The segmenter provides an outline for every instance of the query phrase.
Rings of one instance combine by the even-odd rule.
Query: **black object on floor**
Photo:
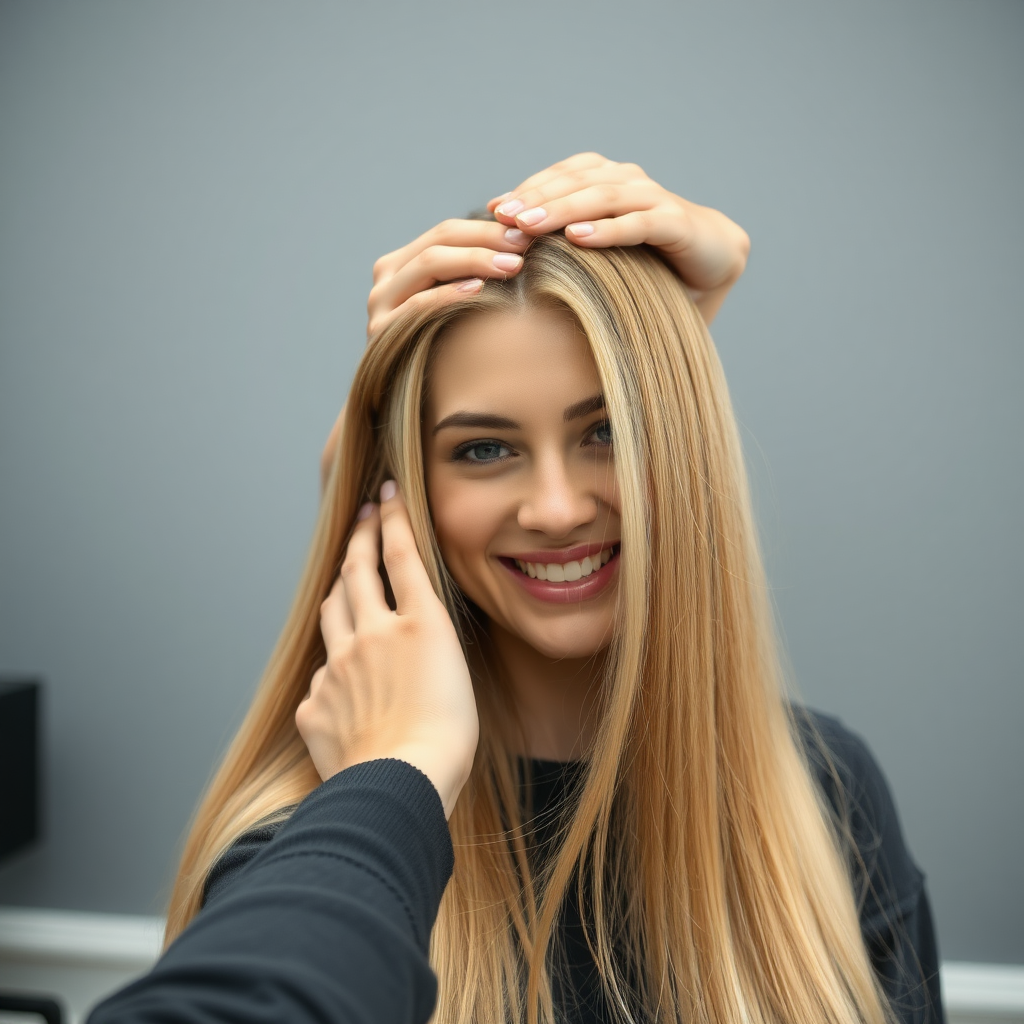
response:
[[[0,860],[37,841],[39,837],[40,770],[39,761],[40,753],[39,730],[40,683],[33,680],[0,682]]]
[[[0,1011],[39,1015],[48,1024],[63,1024],[63,1015],[61,1005],[51,998],[22,994],[15,994],[0,991]]]

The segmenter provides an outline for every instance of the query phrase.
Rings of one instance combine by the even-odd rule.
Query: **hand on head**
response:
[[[706,322],[710,323],[732,285],[742,275],[749,251],[749,239],[745,231],[720,212],[688,201],[657,184],[636,164],[615,162],[595,153],[582,153],[561,161],[526,179],[514,190],[489,201],[488,207],[501,223],[530,237],[564,229],[566,238],[581,247],[594,248],[647,244],[659,250],[689,289]]]
[[[484,279],[513,276],[522,266],[521,254],[533,236],[564,229],[568,240],[587,248],[648,244],[660,250],[693,294],[706,321],[710,321],[728,290],[743,272],[750,246],[746,233],[722,213],[682,199],[653,181],[635,164],[614,162],[596,153],[582,153],[561,161],[528,178],[515,189],[488,202],[497,222],[450,219],[441,223],[407,245],[380,258],[374,266],[374,282],[368,301],[368,335],[372,337],[396,316],[414,306],[451,301],[479,290]]]
[[[448,817],[472,768],[479,730],[474,692],[462,648],[447,610],[435,594],[417,549],[406,506],[391,481],[382,486],[380,506],[365,506],[353,533],[339,576],[321,609],[321,628],[327,653],[327,663],[313,675],[309,692],[296,711],[295,721],[320,777],[325,780],[349,766],[380,758],[396,758],[414,765],[433,781]],[[395,612],[388,607],[378,566],[381,552],[396,601]]]

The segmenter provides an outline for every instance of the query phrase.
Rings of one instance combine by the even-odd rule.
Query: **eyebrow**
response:
[[[481,412],[456,412],[442,419],[433,429],[432,434],[436,435],[440,430],[452,427],[465,427],[506,430],[515,430],[521,428],[520,424],[509,418]],[[567,423],[588,415],[605,407],[605,400],[602,393],[569,405],[563,412],[563,421]]]
[[[580,401],[566,408],[563,413],[563,421],[568,423],[602,409],[605,407],[605,400],[603,394],[599,394]]]

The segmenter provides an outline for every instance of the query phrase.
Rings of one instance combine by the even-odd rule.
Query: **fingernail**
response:
[[[530,237],[524,232],[517,228],[508,228],[504,233],[505,240],[511,244],[518,245],[527,243]]]
[[[357,517],[357,521],[362,521],[369,517],[372,513],[375,505],[371,502],[366,502],[359,510]]]
[[[505,216],[513,216],[523,209],[525,204],[519,200],[515,199],[506,202],[497,207],[495,212]]]
[[[500,270],[509,272],[517,270],[520,266],[522,262],[522,257],[518,255],[509,253],[498,253],[493,258],[493,265]]]
[[[456,291],[462,293],[474,293],[480,290],[483,284],[482,279],[470,279],[457,286]]]
[[[544,220],[547,216],[546,210],[542,208],[534,208],[517,215],[516,220],[520,223],[529,226],[533,226]]]
[[[382,484],[380,492],[381,500],[384,501],[388,501],[394,498],[397,492],[397,483],[393,480],[387,480]]]
[[[594,230],[594,224],[584,222],[567,226],[566,230],[578,237],[584,237],[593,234]]]

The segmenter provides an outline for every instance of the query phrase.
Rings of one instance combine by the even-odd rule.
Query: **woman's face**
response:
[[[587,342],[569,315],[541,308],[510,314],[478,314],[456,324],[439,343],[428,384],[424,426],[424,458],[428,496],[438,543],[448,568],[461,590],[495,622],[549,658],[589,657],[610,642],[613,623],[620,537],[619,509],[610,434],[599,377]]]

